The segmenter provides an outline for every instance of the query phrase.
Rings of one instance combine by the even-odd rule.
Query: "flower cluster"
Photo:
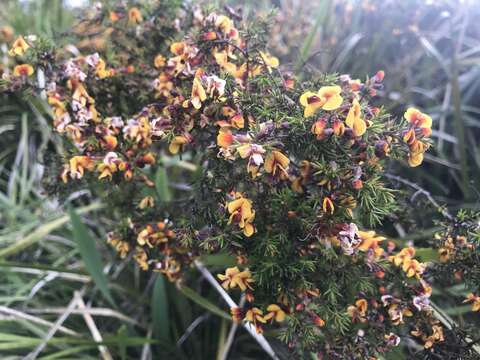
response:
[[[414,276],[418,278],[422,275],[425,269],[425,265],[421,263],[417,260],[412,258],[415,256],[415,248],[411,247],[403,249],[395,255],[389,258],[395,265],[401,267],[404,272],[406,273],[407,277],[412,277]]]
[[[117,225],[107,238],[122,258],[133,258],[143,270],[160,271],[172,281],[180,281],[194,259],[202,254],[224,252],[236,257],[238,264],[217,275],[224,289],[243,292],[246,304],[231,310],[233,320],[249,322],[261,333],[265,327],[278,327],[282,338],[291,350],[302,356],[315,351],[320,358],[341,358],[348,353],[359,359],[371,358],[400,344],[401,326],[428,330],[421,339],[429,344],[441,341],[441,329],[427,326],[432,316],[427,302],[432,290],[422,277],[426,267],[414,258],[415,250],[409,247],[397,253],[394,245],[371,229],[398,206],[382,175],[386,160],[408,160],[412,167],[420,164],[428,143],[431,119],[417,110],[408,109],[403,120],[396,120],[370,104],[386,75],[381,70],[364,82],[346,76],[312,75],[310,81],[301,81],[286,71],[266,49],[266,22],[244,23],[237,14],[206,13],[194,7],[188,17],[182,11],[169,18],[156,15],[173,13],[120,5],[113,10],[98,8],[99,14],[88,21],[107,30],[110,46],[74,56],[52,52],[53,62],[45,64],[43,44],[21,38],[11,44],[11,55],[18,57],[29,51],[37,72],[42,70],[47,80],[46,92],[54,130],[63,137],[65,146],[60,171],[54,176],[68,193],[77,186],[87,186],[113,210],[108,213]],[[36,91],[29,68],[4,72],[5,90],[17,91],[19,87]],[[179,26],[191,30],[180,38]]]
[[[460,210],[456,216],[439,223],[443,229],[434,235],[434,245],[437,246],[440,263],[436,264],[433,274],[444,284],[453,283],[464,282],[466,286],[471,292],[466,297],[464,302],[472,304],[472,311],[480,311],[480,299],[478,295],[480,292],[480,283],[478,275],[480,272],[480,263],[478,258],[478,254],[480,250],[480,229],[479,220],[480,216],[479,212]]]
[[[416,167],[422,163],[425,151],[428,149],[429,144],[421,140],[431,135],[431,131],[432,121],[431,117],[414,108],[408,108],[404,115],[409,124],[408,130],[404,131],[403,141],[408,144],[410,151],[408,161],[411,167]]]

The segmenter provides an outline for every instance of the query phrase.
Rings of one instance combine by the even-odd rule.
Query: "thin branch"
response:
[[[12,318],[16,320],[20,319],[29,321],[40,325],[52,327],[54,325],[52,322],[39,318],[33,316],[20,311],[8,308],[4,306],[0,306],[0,313],[8,315]],[[57,331],[73,336],[79,336],[79,333],[66,327],[60,326]]]
[[[93,316],[99,316],[115,318],[128,323],[132,325],[141,327],[141,325],[135,320],[117,311],[113,310],[109,308],[102,308],[97,308],[74,309],[71,313],[71,315],[82,315],[87,314]],[[62,314],[65,310],[65,308],[43,308],[41,309],[26,309],[25,312],[32,314]]]
[[[141,360],[148,360],[152,358],[152,356],[150,342],[146,342],[143,347],[142,349]],[[147,339],[150,340],[152,336],[152,328],[151,326],[148,330],[147,335]]]
[[[100,343],[104,341],[92,317],[88,312],[84,312],[83,317],[86,323],[95,342]],[[104,360],[113,360],[113,358],[109,351],[107,347],[103,345],[99,345],[98,348],[101,355]],[[77,292],[75,292],[75,297],[77,300],[79,310],[86,310],[86,306],[81,295]]]
[[[414,194],[411,199],[412,201],[420,194],[424,195],[431,204],[445,217],[451,221],[454,217],[444,207],[440,206],[429,192],[418,185],[408,180],[398,176],[386,173],[384,176],[390,179],[397,181],[410,187],[418,191]]]
[[[59,329],[63,323],[69,316],[73,310],[77,307],[77,299],[74,295],[67,307],[65,312],[60,316],[50,329],[46,335],[41,343],[31,352],[23,359],[28,360],[33,360],[37,358],[40,353],[44,350],[48,343],[55,334]]]
[[[57,271],[49,270],[45,270],[29,268],[21,267],[10,267],[9,271],[13,272],[29,274],[43,276],[54,276],[66,280],[76,281],[78,282],[87,283],[91,282],[91,277],[86,275],[77,274]]]
[[[175,346],[179,347],[184,343],[193,332],[197,326],[210,317],[210,313],[208,312],[195,319],[189,326],[188,326],[184,333],[177,342]]]
[[[195,263],[196,268],[200,271],[202,275],[213,287],[226,302],[230,307],[239,307],[235,302],[216,280],[213,276],[209,271],[200,261],[196,260]],[[242,323],[243,326],[257,342],[262,348],[271,358],[275,360],[279,360],[273,349],[263,335],[257,333],[255,328],[252,324],[248,323]]]

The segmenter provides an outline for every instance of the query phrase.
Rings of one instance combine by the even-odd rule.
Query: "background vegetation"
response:
[[[0,98],[0,358],[83,359],[103,357],[146,359],[163,357],[205,359],[232,359],[265,358],[264,354],[246,332],[232,325],[227,308],[200,275],[192,274],[195,287],[178,289],[159,276],[143,274],[131,263],[120,260],[104,241],[108,218],[101,215],[101,205],[93,199],[83,205],[76,201],[76,214],[43,194],[43,166],[48,160],[45,149],[60,146],[50,132],[43,103],[32,99]],[[446,0],[442,1],[415,0],[389,1],[322,0],[311,2],[290,0],[252,1],[229,1],[229,6],[241,8],[245,16],[269,14],[272,7],[276,7],[271,48],[286,69],[296,70],[307,67],[317,71],[345,73],[361,78],[382,68],[387,74],[379,101],[399,116],[412,104],[433,116],[435,145],[422,167],[411,171],[407,165],[389,169],[393,183],[410,189],[409,213],[384,225],[382,231],[400,244],[411,242],[421,249],[424,261],[432,258],[431,239],[437,228],[432,220],[438,215],[425,205],[433,198],[453,212],[460,208],[478,209],[480,156],[478,144],[480,121],[480,26],[476,20],[480,14],[480,8],[475,1]],[[15,1],[7,0],[0,9],[0,26],[10,25],[17,34],[42,34],[61,44],[68,44],[79,11],[60,0]],[[468,305],[458,307],[467,292],[459,285],[434,290],[434,300],[443,309],[441,315],[453,326],[474,318]],[[214,271],[216,266],[223,268],[231,259],[212,257],[203,260]],[[405,343],[390,359],[404,359],[416,344]],[[285,348],[269,337],[278,355],[285,354]],[[86,194],[73,194],[66,203],[71,202]]]

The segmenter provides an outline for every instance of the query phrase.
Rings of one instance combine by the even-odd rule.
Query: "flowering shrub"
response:
[[[143,271],[158,271],[181,286],[182,278],[194,260],[205,254],[228,253],[235,256],[238,264],[217,275],[223,289],[244,294],[246,304],[231,309],[233,320],[253,324],[259,334],[266,328],[279,328],[279,337],[300,357],[312,352],[325,359],[372,359],[398,345],[405,334],[413,335],[428,352],[444,340],[443,328],[433,316],[428,302],[432,289],[423,277],[427,266],[416,259],[413,246],[396,250],[394,243],[370,230],[397,207],[396,195],[381,178],[388,161],[406,161],[413,167],[420,165],[429,146],[432,119],[418,109],[408,108],[403,119],[394,119],[370,103],[385,78],[382,70],[362,82],[345,75],[312,75],[304,82],[284,70],[266,48],[269,22],[261,19],[247,25],[234,11],[208,12],[195,8],[182,11],[171,3],[167,5],[99,7],[83,25],[102,29],[99,40],[82,36],[78,43],[85,54],[56,49],[43,39],[27,36],[10,42],[11,69],[4,69],[2,86],[5,92],[21,91],[46,97],[51,109],[53,127],[65,142],[64,156],[48,165],[52,192],[62,195],[86,186],[105,202],[116,225],[106,239],[122,258],[132,257]],[[179,180],[172,198],[165,190],[173,178]],[[35,73],[46,77],[46,88],[38,87]]]

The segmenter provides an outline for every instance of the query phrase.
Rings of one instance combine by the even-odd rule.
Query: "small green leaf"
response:
[[[96,285],[111,305],[116,306],[108,287],[108,281],[103,271],[103,269],[100,255],[95,245],[95,241],[90,234],[87,228],[83,223],[73,208],[69,208],[69,213],[71,222],[73,229],[73,236],[78,248],[80,254],[85,264],[85,266],[88,272],[92,277]]]

